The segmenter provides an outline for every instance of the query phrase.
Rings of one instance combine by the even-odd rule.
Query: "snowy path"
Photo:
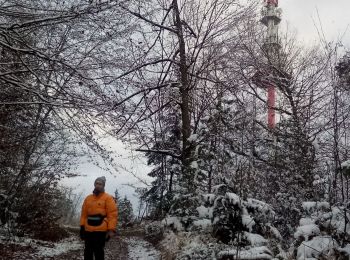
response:
[[[124,240],[128,246],[128,255],[129,259],[136,260],[157,260],[161,259],[160,252],[155,249],[150,243],[138,237],[132,237],[128,238],[124,238],[126,239]]]
[[[0,260],[2,256],[9,260],[53,260],[57,259],[64,260],[83,260],[83,242],[79,238],[74,236],[60,242],[56,243],[45,242],[37,240],[27,239],[21,242],[7,244],[3,244],[4,241],[0,241]],[[106,245],[105,252],[105,260],[161,260],[160,252],[155,249],[152,245],[140,237],[138,236],[128,236],[126,237],[122,236],[111,239]]]
[[[160,252],[155,249],[151,244],[139,237],[118,237],[114,238],[107,243],[105,249],[105,259],[108,260],[161,260]],[[83,243],[80,242],[80,246],[79,250],[77,250],[66,252],[60,255],[58,259],[67,260],[83,260]],[[42,258],[45,259],[51,259],[51,258]],[[58,258],[52,258],[57,260]]]

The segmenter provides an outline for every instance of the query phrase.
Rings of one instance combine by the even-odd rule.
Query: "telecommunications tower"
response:
[[[276,104],[276,86],[277,82],[274,80],[276,72],[274,68],[279,67],[280,53],[281,45],[280,40],[278,34],[278,28],[281,21],[281,17],[282,11],[278,6],[278,0],[264,0],[264,5],[261,12],[262,16],[260,22],[267,27],[267,30],[262,47],[267,59],[269,67],[268,69],[261,69],[254,75],[253,80],[256,85],[267,90],[267,105],[268,109],[267,124],[269,129],[274,129],[276,124],[275,106]]]

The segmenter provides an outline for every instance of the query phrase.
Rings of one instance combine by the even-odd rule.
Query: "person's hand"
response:
[[[115,234],[113,230],[108,230],[107,234],[106,235],[106,241],[110,241],[108,240],[112,238],[113,237],[114,237]]]
[[[85,227],[84,226],[80,226],[80,237],[83,241],[85,238]]]

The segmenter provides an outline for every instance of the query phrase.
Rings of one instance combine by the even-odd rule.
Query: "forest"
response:
[[[266,26],[260,22],[262,1],[212,0],[1,0],[0,5],[0,229],[7,236],[31,234],[38,238],[55,240],[65,236],[60,224],[67,213],[75,215],[77,196],[58,184],[64,178],[74,178],[77,163],[82,156],[100,157],[112,168],[118,164],[101,140],[106,137],[126,143],[147,160],[152,169],[148,174],[154,181],[137,190],[141,201],[146,208],[146,235],[172,259],[350,259],[350,181],[350,56],[349,47],[339,42],[330,43],[320,36],[318,46],[301,45],[296,35],[279,29],[277,42],[280,49],[272,55],[266,47]],[[276,102],[272,108],[268,103],[268,83],[276,87]],[[275,112],[276,123],[272,126],[267,123],[268,110]]]

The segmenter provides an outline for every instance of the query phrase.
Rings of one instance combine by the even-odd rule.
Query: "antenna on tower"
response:
[[[279,25],[281,21],[282,12],[281,8],[278,8],[278,0],[264,0],[264,5],[261,11],[262,19],[259,21],[267,27],[267,30],[263,45],[263,49],[267,54],[270,61],[275,62],[279,55],[279,52],[281,48],[281,43],[279,38],[278,29]]]

